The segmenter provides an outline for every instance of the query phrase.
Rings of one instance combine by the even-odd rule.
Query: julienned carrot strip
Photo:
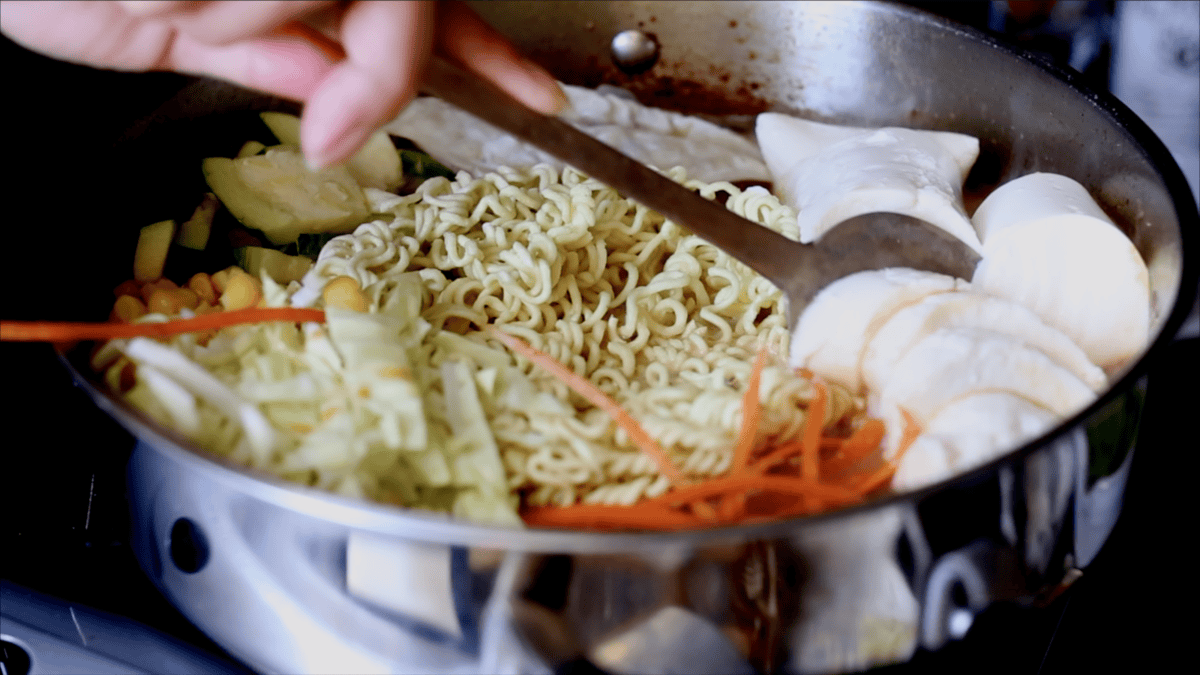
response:
[[[763,475],[745,472],[739,474],[715,478],[699,483],[677,487],[660,496],[645,500],[639,504],[654,504],[663,505],[686,504],[730,493],[738,493],[754,490],[815,497],[822,500],[839,501],[858,499],[858,493],[839,486],[824,484],[797,478]]]
[[[631,529],[664,530],[711,526],[713,522],[704,520],[679,510],[647,505],[643,503],[630,506],[620,506],[589,504],[580,504],[563,507],[544,506],[522,509],[522,518],[530,526],[593,529]]]
[[[887,428],[880,419],[869,418],[844,441],[840,449],[843,454],[862,456],[878,448],[884,437]]]
[[[842,443],[836,455],[822,462],[822,472],[827,473],[839,473],[848,469],[856,464],[878,449],[885,433],[885,427],[881,420],[875,419],[868,419],[864,424]]]
[[[883,423],[876,419],[868,419],[865,424],[855,431],[847,438],[821,437],[821,450],[837,453],[833,458],[821,461],[821,473],[837,473],[845,470],[877,449],[883,439]],[[751,462],[746,468],[757,473],[762,473],[799,453],[804,447],[804,441],[790,441],[770,449],[770,452]]]
[[[900,411],[904,419],[905,424],[896,456],[885,465],[855,485],[853,489],[863,495],[868,494],[881,487],[893,476],[906,452],[923,430],[914,417],[905,409],[901,407]]]
[[[563,507],[529,507],[522,510],[522,517],[526,524],[537,527],[556,527],[590,529],[622,529],[667,530],[706,527],[721,524],[734,524],[770,520],[817,511],[824,505],[839,505],[858,500],[858,494],[829,486],[807,484],[796,479],[742,475],[736,480],[720,478],[685,488],[690,494],[682,494],[683,490],[627,506],[580,504]],[[683,504],[694,507],[706,497],[717,496],[728,490],[752,490],[802,497],[781,510],[769,514],[719,513],[716,520],[700,518],[672,506],[671,495],[678,496]]]
[[[753,365],[742,400],[743,422],[735,448],[730,471],[737,474],[748,465],[755,440],[761,415],[761,408],[759,398],[759,393],[762,371],[765,366],[767,353],[765,345],[759,350]]]
[[[661,473],[677,483],[684,478],[667,455],[653,438],[615,401],[605,394],[591,382],[577,374],[548,355],[536,349],[515,337],[496,329],[492,329],[491,334],[511,349],[520,354],[561,380],[574,391],[605,412],[629,434],[631,441],[654,460]]]
[[[897,468],[895,464],[888,463],[878,469],[864,479],[856,483],[853,488],[859,495],[866,495],[881,487],[892,478]]]
[[[803,497],[792,500],[790,504],[783,506],[778,506],[768,511],[750,511],[739,523],[750,523],[776,521],[787,518],[817,513],[831,506],[845,505],[850,502],[842,501],[838,502],[826,501],[810,497]]]
[[[767,350],[763,345],[755,358],[743,397],[742,403],[743,419],[737,442],[734,448],[730,471],[731,475],[743,472],[748,464],[753,451],[761,416],[761,407],[759,395],[762,371],[766,364]],[[744,512],[745,502],[744,494],[728,494],[720,501],[719,516],[727,520],[735,519]]]
[[[105,340],[133,337],[168,337],[184,333],[218,329],[235,325],[268,322],[325,322],[324,312],[320,310],[299,308],[251,308],[247,309],[201,315],[188,319],[180,319],[156,323],[96,323],[33,321],[0,321],[0,341],[69,342],[83,340]]]
[[[815,391],[800,438],[770,449],[764,457],[751,461],[761,413],[757,395],[767,352],[758,353],[743,399],[743,420],[729,474],[697,483],[683,484],[673,464],[653,439],[623,408],[592,384],[564,365],[513,336],[494,329],[492,333],[509,348],[543,368],[605,412],[628,432],[632,440],[658,463],[661,472],[676,480],[675,486],[665,494],[626,507],[586,504],[563,507],[533,507],[522,510],[523,519],[532,526],[602,529],[668,530],[753,522],[807,514],[829,507],[855,503],[890,479],[900,458],[920,429],[907,411],[903,411],[907,423],[898,459],[866,477],[847,476],[850,485],[818,481],[820,474],[843,463],[848,468],[875,450],[882,439],[882,423],[871,419],[848,439],[825,438],[822,434],[829,392],[823,383],[814,381]],[[801,477],[768,475],[767,470],[798,453],[801,457]],[[839,453],[822,467],[820,454],[823,449]]]
[[[714,521],[720,516],[717,510],[707,503],[702,501],[697,501],[690,504],[692,512],[699,518],[709,521]]]
[[[820,472],[819,463],[820,441],[823,428],[828,396],[828,389],[820,382],[813,379],[814,397],[808,408],[802,434],[802,447],[800,457],[800,478],[818,482]]]
[[[757,459],[748,466],[745,470],[758,474],[764,473],[771,468],[785,460],[801,452],[803,448],[803,441],[789,441],[772,449],[768,454]]]

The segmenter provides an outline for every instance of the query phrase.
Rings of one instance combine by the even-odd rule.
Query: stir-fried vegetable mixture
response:
[[[1078,266],[1078,282],[1065,291],[1012,285],[1028,264],[1042,265],[1050,254],[1023,262],[1019,243],[1042,232],[1094,231],[1104,239],[1123,322],[1144,328],[1150,313],[1144,262],[1081,186],[1063,175],[1033,174],[996,189],[968,221],[959,187],[978,151],[978,140],[959,134],[898,129],[864,130],[762,115],[758,131],[772,175],[787,182],[788,204],[763,188],[693,180],[682,166],[666,172],[673,180],[786,237],[813,239],[799,223],[885,207],[930,220],[951,232],[977,230],[984,260],[973,282],[912,270],[879,270],[852,275],[825,288],[802,313],[795,336],[789,334],[779,290],[728,255],[595,180],[550,164],[456,174],[416,148],[396,148],[382,131],[347,165],[311,172],[300,159],[296,118],[269,112],[263,117],[281,144],[247,143],[235,157],[204,160],[209,188],[183,226],[167,219],[142,228],[130,280],[117,287],[109,325],[4,323],[3,339],[100,340],[91,360],[110,388],[144,413],[205,449],[302,483],[352,496],[499,524],[612,529],[696,528],[789,517],[854,503],[892,484],[911,489],[949,476],[1036,435],[1090,401],[1107,378],[1139,344],[1138,333],[1114,351],[1095,348],[1099,323],[1064,318],[1103,268]],[[709,134],[738,161],[700,161],[701,172],[761,166],[745,139],[627,101],[569,88],[580,126],[618,115],[647,138]],[[178,247],[200,250],[231,241],[237,266],[164,279],[165,260]],[[428,136],[427,122],[454,116],[431,98],[393,124]],[[512,144],[492,129],[465,133],[462,151],[486,156]],[[876,203],[872,185],[914,196],[932,179],[940,186],[922,211],[906,201]],[[842,166],[826,190],[819,175],[826,161]]]
[[[800,514],[857,501],[885,484],[895,465],[880,460],[881,427],[844,388],[787,368],[782,353],[788,338],[777,290],[732,259],[656,215],[576,173],[545,168],[449,180],[444,166],[410,148],[394,152],[417,191],[405,197],[317,175],[298,178],[286,145],[246,148],[240,158],[205,163],[215,195],[203,198],[185,238],[169,222],[149,228],[139,246],[136,278],[117,288],[110,324],[5,325],[6,339],[107,340],[94,353],[93,364],[128,402],[202,447],[296,481],[355,496],[495,523],[638,529],[708,526]],[[236,267],[192,276],[180,286],[161,276],[167,243],[197,245],[197,230],[211,230],[214,202],[230,206],[246,228]],[[688,185],[767,225],[785,231],[792,214],[764,190],[693,182]],[[365,205],[352,219],[344,205],[354,202],[357,187]],[[275,115],[270,126],[287,134],[288,120]],[[326,201],[288,198],[296,189]],[[320,249],[316,262],[300,254]]]

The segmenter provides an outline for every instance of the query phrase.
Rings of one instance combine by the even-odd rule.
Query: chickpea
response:
[[[177,314],[183,306],[182,301],[174,291],[176,289],[163,289],[159,288],[151,291],[147,300],[147,307],[150,313],[161,313],[169,316]]]
[[[210,305],[215,304],[217,297],[217,292],[212,279],[208,274],[202,273],[197,273],[190,278],[186,287],[193,291],[201,300]]]
[[[219,301],[227,311],[232,311],[254,307],[262,300],[261,288],[257,280],[244,272],[239,271],[231,273]]]
[[[170,291],[177,299],[182,307],[194,310],[200,304],[200,299],[197,293],[188,288],[181,288]]]
[[[324,288],[322,296],[327,308],[345,309],[360,312],[367,312],[369,308],[369,303],[367,298],[356,280],[347,276],[342,276],[329,281]]]
[[[233,266],[212,274],[210,278],[216,292],[218,294],[224,293],[227,285],[232,275],[242,271],[240,267]]]
[[[115,300],[112,316],[116,320],[125,323],[130,323],[139,318],[147,313],[147,307],[139,298],[132,295],[122,295]]]
[[[141,289],[143,285],[134,280],[127,280],[118,285],[113,291],[115,297],[119,297],[125,295],[139,297],[142,295]]]

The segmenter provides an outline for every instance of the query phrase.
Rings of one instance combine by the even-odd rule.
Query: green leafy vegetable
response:
[[[405,149],[398,150],[401,160],[403,173],[406,178],[417,178],[423,180],[439,176],[451,179],[455,178],[455,172],[436,161],[429,155],[421,151]]]
[[[286,245],[280,250],[289,255],[302,256],[310,258],[315,260],[319,254],[321,250],[330,240],[339,235],[335,233],[306,233],[299,236],[296,241]]]

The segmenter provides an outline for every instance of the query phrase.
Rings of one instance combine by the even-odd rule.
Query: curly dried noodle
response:
[[[335,238],[323,249],[307,285],[348,275],[383,298],[388,280],[418,270],[425,289],[421,315],[436,329],[453,331],[483,344],[487,325],[499,327],[572,368],[617,401],[657,439],[686,477],[717,476],[729,471],[742,420],[742,398],[756,353],[762,345],[777,355],[786,354],[788,334],[780,291],[737,261],[673,223],[569,168],[561,172],[544,165],[527,170],[504,170],[475,180],[462,172],[455,181],[430,179],[411,195],[386,199],[375,207],[393,217],[362,225],[352,234]],[[572,397],[565,384],[525,362],[524,368],[542,396],[573,403],[565,416],[561,406],[496,407],[487,411],[512,488],[523,492],[529,505],[628,504],[664,493],[670,485],[648,456],[634,448],[625,434],[602,412]],[[791,439],[801,432],[814,386],[788,369],[776,356],[761,373],[759,438]],[[795,239],[795,212],[761,187],[740,189],[726,182],[708,184],[688,179],[680,167],[666,175],[710,199],[724,196],[728,209]],[[823,426],[843,424],[862,406],[847,390],[832,385]],[[420,349],[435,373],[446,354],[426,336]],[[440,390],[439,378],[420,384]]]

